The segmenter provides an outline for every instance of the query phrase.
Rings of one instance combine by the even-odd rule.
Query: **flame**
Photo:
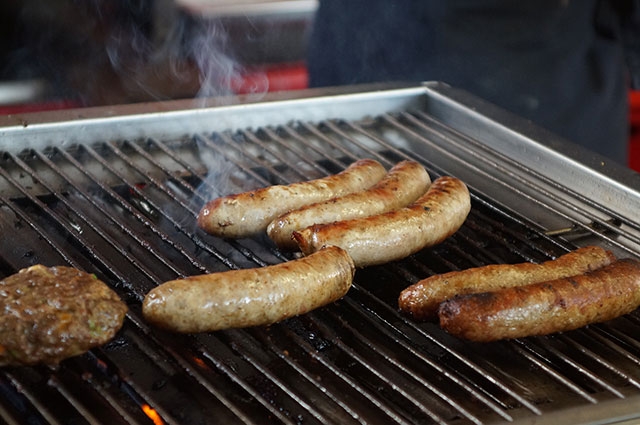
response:
[[[143,404],[141,407],[143,411],[151,420],[155,425],[164,425],[165,423],[160,416],[157,411],[147,404]]]
[[[193,357],[194,362],[201,368],[206,368],[207,366],[205,362],[201,359],[197,357]]]

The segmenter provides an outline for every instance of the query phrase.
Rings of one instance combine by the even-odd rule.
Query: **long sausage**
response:
[[[314,225],[293,233],[295,239],[304,254],[309,254],[318,250],[327,245],[340,246],[350,254],[357,268],[380,264],[404,258],[426,247],[438,244],[457,231],[465,220],[471,208],[468,188],[461,180],[446,175],[435,180],[424,195],[408,207],[369,217],[319,225]]]
[[[592,272],[565,278],[518,287],[508,288],[492,292],[464,295],[447,300],[440,305],[439,312],[440,326],[452,334],[470,340],[483,342],[568,331],[594,323],[604,322],[628,313],[640,306],[640,262],[632,259],[622,259]]]
[[[274,265],[259,268],[229,271],[189,277],[163,283],[149,292],[143,302],[143,316],[150,322],[158,326],[172,331],[184,333],[206,332],[228,328],[235,328],[271,324],[293,316],[305,313],[337,300],[346,294],[352,283],[355,267],[349,255],[342,248],[328,247],[310,256]]]
[[[355,162],[341,172],[337,174],[313,180],[295,183],[288,185],[274,185],[255,190],[214,199],[206,204],[200,211],[197,220],[199,226],[207,232],[216,236],[231,238],[239,238],[251,236],[265,230],[270,222],[280,215],[308,204],[322,201],[366,189],[377,183],[386,173],[386,169],[377,161],[370,159],[364,159]]]
[[[400,294],[398,302],[400,310],[410,315],[416,320],[426,320],[436,317],[439,303],[456,295],[490,291],[540,282],[571,276],[594,270],[609,264],[616,259],[612,253],[600,247],[594,246],[588,246],[571,252],[549,261],[539,264],[530,263],[508,264],[496,264],[473,268],[436,275],[423,279],[403,290]]]
[[[327,201],[309,205],[282,215],[269,224],[267,233],[280,249],[292,250],[297,248],[297,244],[292,236],[293,231],[302,229],[312,225],[370,216],[404,207],[412,203],[425,193],[431,182],[428,174],[422,165],[414,161],[401,161],[388,171],[386,176],[375,185],[367,190],[331,199]]]

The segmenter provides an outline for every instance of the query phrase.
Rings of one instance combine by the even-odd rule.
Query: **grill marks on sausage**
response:
[[[427,320],[435,318],[439,304],[443,301],[456,295],[483,292],[519,286],[572,276],[597,269],[609,264],[615,260],[614,254],[598,246],[587,246],[568,253],[555,259],[539,264],[530,263],[510,264],[496,264],[473,268],[436,275],[421,280],[402,291],[398,299],[399,308],[416,320]]]
[[[486,293],[472,294],[457,296],[445,301],[440,305],[438,313],[441,327],[453,334],[466,339],[483,342],[562,332],[609,320],[631,312],[640,306],[640,262],[633,259],[621,259],[594,271],[574,276],[512,288],[508,288]]]

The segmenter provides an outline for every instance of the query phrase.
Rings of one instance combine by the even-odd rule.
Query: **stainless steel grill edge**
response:
[[[131,307],[124,328],[112,342],[54,367],[6,368],[0,370],[0,418],[7,423],[442,423],[462,424],[535,423],[623,423],[640,417],[640,319],[636,312],[613,321],[558,335],[487,344],[473,344],[452,338],[432,323],[414,323],[397,312],[397,295],[405,286],[431,274],[496,262],[545,261],[580,245],[599,244],[622,256],[640,257],[640,179],[638,174],[579,148],[455,88],[432,82],[417,86],[387,85],[328,89],[221,100],[168,102],[5,117],[0,123],[0,231],[0,269],[4,276],[35,263],[71,265],[95,273],[112,286]],[[473,211],[461,231],[442,244],[394,264],[358,270],[353,289],[338,303],[272,326],[195,335],[171,335],[148,326],[140,315],[140,301],[149,288],[177,276],[267,265],[293,258],[279,251],[264,237],[225,242],[198,231],[193,220],[202,203],[214,196],[271,184],[289,183],[335,173],[360,157],[374,157],[388,167],[405,158],[421,161],[433,177],[448,174],[462,178],[472,190]]]

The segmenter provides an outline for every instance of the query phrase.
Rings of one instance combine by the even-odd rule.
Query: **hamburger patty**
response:
[[[69,267],[60,266],[48,268],[40,264],[24,269],[0,281],[0,366],[13,365],[27,365],[41,363],[54,365],[66,358],[81,354],[94,347],[109,341],[122,326],[127,307],[117,294],[94,275]]]

